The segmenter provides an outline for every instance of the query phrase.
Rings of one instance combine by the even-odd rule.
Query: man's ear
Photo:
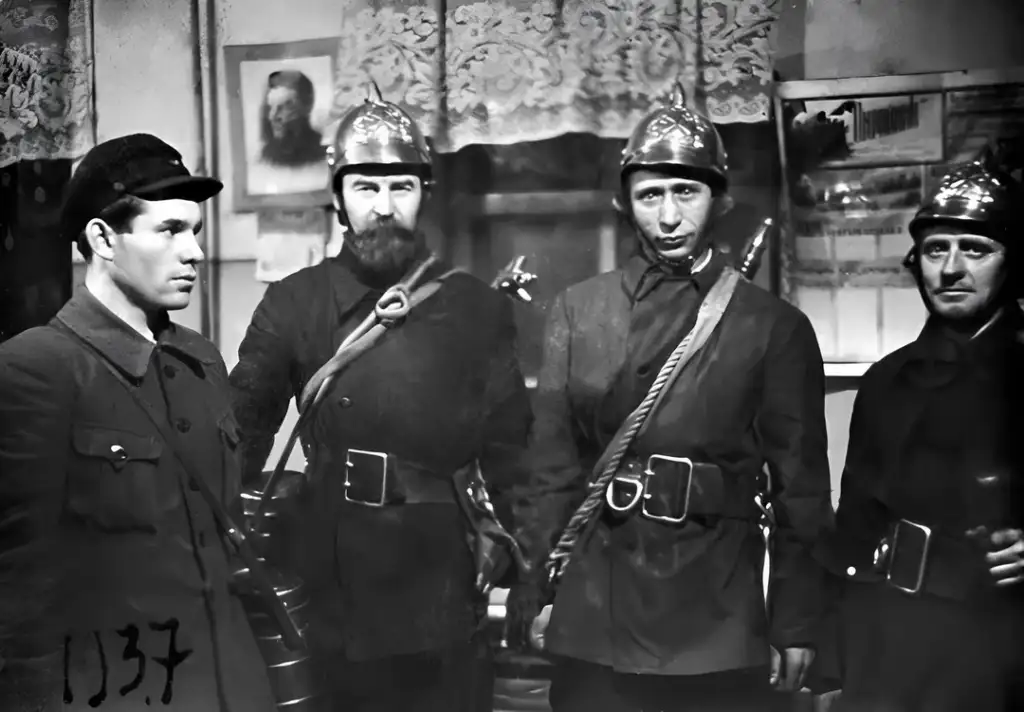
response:
[[[115,233],[106,222],[98,218],[94,218],[88,222],[83,231],[84,236],[90,247],[94,256],[100,259],[110,261],[114,259],[115,243]]]
[[[713,217],[720,217],[731,211],[735,207],[735,202],[732,196],[727,193],[723,193],[715,197],[712,212]]]

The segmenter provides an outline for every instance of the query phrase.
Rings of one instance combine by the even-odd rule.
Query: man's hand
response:
[[[531,646],[538,651],[543,651],[545,647],[545,636],[550,620],[552,607],[550,604],[545,606],[531,624],[529,635],[529,641]]]
[[[990,567],[990,572],[994,579],[997,586],[1008,586],[1024,580],[1024,533],[1019,529],[1004,529],[993,532],[990,537],[992,551],[986,555],[986,560]]]
[[[536,647],[535,638],[536,621],[541,615],[545,604],[543,591],[536,582],[523,581],[512,584],[506,601],[506,609],[504,638],[510,648],[521,651],[527,651]],[[539,633],[543,641],[543,629]]]
[[[807,648],[786,648],[783,656],[773,647],[771,651],[771,671],[770,684],[778,690],[786,692],[794,692],[802,689],[807,672],[815,657],[814,650]]]

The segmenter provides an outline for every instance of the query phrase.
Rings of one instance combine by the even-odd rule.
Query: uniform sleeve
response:
[[[865,557],[870,556],[885,525],[884,512],[880,503],[870,494],[877,470],[876,446],[868,418],[869,400],[876,387],[869,372],[864,377],[854,402],[846,460],[841,482],[841,496],[835,519],[835,527],[820,538],[815,549],[815,556],[827,573],[827,597],[816,645],[818,652],[809,674],[809,686],[823,690],[841,688],[842,674],[840,649],[841,645],[840,604],[845,583],[845,568],[855,561],[862,570],[869,570],[870,561]]]
[[[498,320],[497,337],[486,393],[486,412],[482,432],[480,462],[498,517],[507,528],[512,528],[512,501],[516,487],[523,481],[525,450],[532,417],[528,393],[521,370],[517,350],[517,337],[511,300],[502,296]]]
[[[270,283],[255,312],[239,349],[239,361],[229,375],[233,408],[240,431],[243,487],[259,481],[294,392],[293,381],[296,365],[290,323],[298,314],[281,283]]]
[[[823,363],[816,337],[808,319],[802,313],[794,313],[792,318],[780,321],[773,328],[765,360],[763,402],[757,425],[772,484],[772,496],[777,519],[770,584],[771,607],[769,613],[770,641],[778,649],[813,646],[825,598],[825,573],[812,557],[812,548],[821,534],[831,527],[833,517],[824,404],[825,393]]]
[[[571,338],[571,323],[564,295],[557,297],[550,309],[546,322],[543,346],[543,359],[534,401],[534,422],[530,437],[528,460],[529,473],[516,501],[516,534],[530,561],[539,569],[571,515],[573,508],[581,502],[585,494],[583,476],[573,431],[568,389]]]
[[[51,690],[60,690],[61,632],[51,626],[58,618],[54,612],[60,587],[59,526],[70,446],[75,384],[66,359],[55,350],[28,339],[21,341],[16,337],[0,351],[0,537],[0,651],[5,665],[0,673],[0,710],[31,709]]]

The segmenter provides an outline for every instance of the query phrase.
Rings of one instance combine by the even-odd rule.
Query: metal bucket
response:
[[[270,683],[277,702],[277,708],[283,712],[324,712],[326,706],[324,698],[319,694],[313,662],[308,651],[294,651],[288,648],[275,621],[267,612],[252,587],[247,568],[242,568],[233,575],[258,646],[267,666]],[[304,636],[309,624],[305,614],[309,600],[303,584],[296,578],[273,572],[277,578],[274,591]],[[295,494],[301,482],[301,473],[288,472],[279,484],[264,516],[269,517],[279,516],[282,500]],[[247,525],[261,497],[261,491],[253,489],[242,493],[244,515]],[[261,551],[261,542],[258,537],[253,543],[257,551]],[[257,533],[259,537],[267,537],[266,533]],[[263,531],[274,529],[266,526]]]

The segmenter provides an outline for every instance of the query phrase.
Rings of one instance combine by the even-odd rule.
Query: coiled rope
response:
[[[617,446],[603,468],[599,477],[590,483],[588,492],[583,502],[575,511],[549,555],[545,566],[548,572],[548,582],[552,587],[560,579],[580,541],[589,533],[590,525],[595,521],[604,501],[606,491],[617,473],[619,465],[635,439],[642,431],[650,414],[660,402],[665,392],[665,387],[673,378],[676,370],[683,358],[689,354],[692,343],[701,331],[700,326],[707,318],[712,310],[724,311],[729,299],[717,299],[718,286],[725,280],[720,281],[699,308],[695,325],[673,351],[661,369],[643,401],[630,415],[617,435]],[[731,297],[731,287],[726,287],[726,295]],[[728,278],[740,276],[734,272]],[[708,334],[700,333],[705,339]]]
[[[276,466],[265,487],[249,525],[250,531],[257,531],[265,511],[284,472],[285,466],[298,439],[302,428],[322,402],[339,372],[374,345],[386,331],[402,321],[414,307],[436,293],[444,279],[462,270],[457,268],[448,271],[416,289],[427,270],[439,261],[437,256],[432,254],[425,260],[405,279],[386,290],[378,300],[372,313],[346,337],[334,354],[307,382],[298,401],[299,417],[289,436]]]

